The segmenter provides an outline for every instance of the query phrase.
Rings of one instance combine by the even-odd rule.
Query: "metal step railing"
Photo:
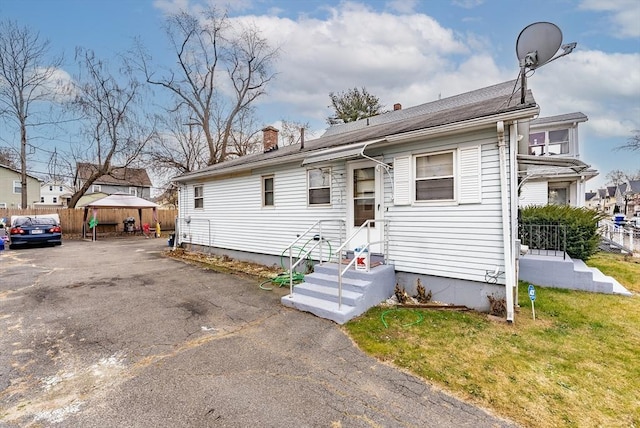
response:
[[[386,264],[388,259],[388,219],[371,219],[366,221],[355,231],[354,231],[336,251],[339,266],[338,271],[338,308],[341,309],[342,299],[342,282],[344,274],[348,271],[362,254],[369,251],[371,245],[383,243],[383,263]],[[355,250],[353,259],[342,269],[343,252],[345,252],[348,245],[365,228],[367,231],[365,244]],[[380,241],[371,241],[371,226],[376,223],[383,223],[383,239]]]
[[[518,226],[518,237],[523,245],[528,245],[530,254],[547,255],[552,255],[557,256],[559,252],[565,259],[566,255],[567,237],[567,227],[563,225],[535,224],[524,224],[520,223]]]
[[[345,221],[342,219],[326,219],[322,220],[318,220],[301,234],[286,247],[283,253],[288,251],[289,259],[289,275],[290,295],[293,295],[294,270],[302,263],[318,248],[318,259],[320,265],[325,261],[324,252],[325,243],[328,243],[323,232],[323,226],[332,223],[338,223],[339,231],[338,236],[340,247],[342,247],[342,238],[345,234]],[[297,261],[294,262],[294,250],[299,243],[305,240],[316,242],[308,249],[304,246],[296,257]],[[330,261],[332,255],[330,250],[326,261]]]

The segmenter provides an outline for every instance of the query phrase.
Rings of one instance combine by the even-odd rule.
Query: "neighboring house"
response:
[[[640,180],[631,180],[617,186],[615,193],[616,204],[618,208],[617,211],[623,214],[627,217],[632,217],[640,214]]]
[[[399,106],[393,111],[359,121],[331,127],[318,139],[284,147],[277,147],[277,129],[270,127],[264,129],[264,152],[231,160],[177,177],[179,210],[177,244],[197,246],[245,260],[277,262],[289,244],[319,220],[330,220],[340,225],[331,229],[329,222],[311,240],[329,241],[333,249],[350,237],[349,250],[368,245],[372,252],[380,254],[395,271],[395,282],[414,295],[418,278],[436,301],[466,305],[481,310],[489,310],[489,296],[505,298],[508,321],[514,318],[514,293],[517,282],[514,251],[517,234],[517,159],[525,163],[540,163],[525,152],[517,155],[520,129],[540,111],[529,91],[524,104],[511,94],[515,85],[512,81],[406,109]],[[368,220],[375,220],[368,230],[358,228]]]
[[[35,203],[40,202],[40,190],[41,180],[31,175],[27,174],[27,197],[28,207],[21,207],[22,195],[21,176],[21,172],[8,166],[0,165],[0,209],[11,208],[33,208]]]
[[[613,215],[616,204],[615,191],[616,193],[617,186],[608,186],[608,187],[599,189],[595,192],[589,192],[585,194],[585,203],[587,208],[593,209],[601,212],[607,215]]]
[[[590,191],[585,194],[585,208],[587,208],[593,210],[599,210],[600,206],[600,200],[598,196],[598,192],[596,192]]]
[[[34,205],[37,207],[66,207],[74,192],[70,187],[63,183],[57,182],[46,182],[41,185],[40,197],[40,201]]]
[[[576,164],[554,166],[550,164],[544,165],[531,165],[520,170],[521,187],[519,196],[520,206],[556,204],[557,205],[570,205],[576,207],[581,207],[585,205],[586,181],[598,175],[597,171],[587,168],[580,160],[580,144],[578,136],[578,125],[589,120],[583,113],[577,112],[557,116],[538,118],[531,121],[528,138],[528,154],[542,158],[570,160],[575,158]]]
[[[145,169],[141,168],[117,167],[108,175],[104,175],[95,180],[89,188],[86,193],[103,193],[107,194],[124,193],[133,195],[144,199],[151,200],[151,190],[152,184]],[[75,188],[81,188],[89,177],[97,170],[97,166],[89,163],[78,163],[74,182]]]

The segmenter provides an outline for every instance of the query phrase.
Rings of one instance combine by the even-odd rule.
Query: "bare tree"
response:
[[[623,182],[627,181],[627,175],[624,171],[620,170],[611,170],[606,176],[608,183],[612,184],[612,185],[616,186]]]
[[[151,67],[148,57],[140,46],[136,57],[148,83],[165,89],[175,96],[177,106],[186,106],[189,110],[192,123],[201,128],[208,148],[207,164],[211,165],[225,160],[232,151],[230,147],[234,138],[239,139],[239,135],[233,136],[242,114],[255,100],[264,95],[268,84],[275,76],[271,69],[278,53],[277,49],[272,49],[256,27],[251,26],[234,28],[226,15],[211,7],[198,14],[183,12],[170,16],[167,21],[166,29],[170,45],[177,58],[177,68],[158,72]]]
[[[87,142],[83,147],[77,147],[73,154],[74,160],[87,160],[95,166],[90,175],[75,192],[70,201],[69,207],[73,208],[81,197],[100,176],[113,174],[118,169],[127,167],[138,161],[141,153],[147,142],[155,136],[155,129],[141,118],[137,109],[144,86],[141,82],[137,81],[130,68],[125,65],[119,68],[120,74],[116,76],[111,74],[106,63],[96,58],[92,51],[78,48],[76,55],[81,71],[81,75],[75,88],[76,96],[72,104],[83,113]]]
[[[309,130],[310,126],[308,122],[304,123],[284,119],[280,122],[282,123],[281,128],[282,128],[279,133],[283,146],[286,146],[300,143],[303,137],[303,132]]]
[[[21,207],[26,207],[28,203],[27,198],[27,155],[26,148],[28,139],[27,127],[35,125],[37,121],[37,115],[33,115],[37,103],[51,100],[52,90],[55,86],[54,78],[63,58],[55,58],[48,61],[48,56],[50,45],[49,40],[42,40],[37,32],[32,32],[28,27],[20,27],[15,21],[5,21],[0,23],[0,115],[15,122],[20,131]]]
[[[0,164],[14,169],[18,169],[18,161],[19,157],[17,153],[11,148],[5,147],[0,147]]]
[[[227,154],[228,158],[232,158],[244,156],[250,154],[257,153],[262,148],[262,143],[260,131],[262,127],[256,121],[255,113],[253,108],[247,107],[238,113],[234,128],[230,135],[230,140],[228,145]]]
[[[192,121],[188,114],[187,108],[183,107],[159,118],[159,124],[162,128],[163,132],[158,132],[153,141],[146,151],[146,156],[149,161],[158,171],[162,175],[176,175],[197,170],[207,165],[206,151],[207,147],[206,141],[203,135],[202,128]]]
[[[640,130],[634,130],[632,136],[628,139],[626,143],[620,146],[616,147],[616,150],[623,150],[640,151]]]

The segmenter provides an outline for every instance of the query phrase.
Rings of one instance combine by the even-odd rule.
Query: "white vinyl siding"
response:
[[[280,256],[285,248],[303,232],[319,219],[344,219],[346,214],[345,205],[346,192],[344,190],[345,171],[343,163],[331,166],[331,178],[332,182],[331,205],[308,207],[306,202],[308,190],[306,176],[308,172],[297,164],[283,165],[277,171],[273,169],[258,171],[250,175],[211,180],[204,183],[205,210],[181,210],[179,215],[185,237],[181,242],[192,242],[193,244],[210,245],[220,248]],[[277,197],[276,205],[267,209],[262,208],[262,177],[275,176],[274,191]],[[335,250],[339,245],[338,233],[340,229],[339,222],[323,225],[323,234]],[[193,184],[184,189],[187,198],[192,194]],[[189,224],[185,224],[184,219],[191,217]],[[300,242],[300,246],[304,246],[306,242]]]
[[[387,164],[394,164],[390,174],[384,173],[384,217],[389,220],[389,250],[390,262],[398,271],[481,282],[485,282],[485,273],[498,267],[504,272],[504,259],[500,186],[500,169],[495,126],[479,132],[386,147],[378,152],[371,150],[367,153]],[[254,171],[243,176],[212,179],[204,182],[204,210],[194,210],[191,204],[181,204],[193,197],[193,184],[185,186],[181,192],[180,219],[191,218],[180,232],[181,241],[233,250],[280,256],[287,245],[319,219],[345,219],[347,198],[345,161],[330,162],[331,174],[331,205],[309,207],[307,203],[308,195],[307,170],[295,162]],[[456,174],[458,201],[433,201],[426,203],[412,204],[412,160],[416,155],[447,152],[457,152],[455,168],[460,169],[467,163],[477,165],[466,172],[480,181],[479,186],[463,184],[465,173]],[[275,175],[274,190],[277,195],[277,204],[271,209],[262,209],[262,176]],[[335,224],[322,229],[335,250],[338,245],[337,235],[339,224]],[[471,160],[473,152],[479,156],[478,163]],[[500,277],[497,283],[504,284],[504,277]],[[469,202],[477,197],[478,204]]]
[[[385,177],[385,218],[389,220],[389,253],[391,261],[397,271],[484,282],[486,270],[494,270],[497,265],[504,272],[504,252],[503,248],[499,158],[496,142],[495,129],[488,129],[480,133],[429,141],[429,145],[417,143],[392,150],[385,148],[385,162],[394,162],[393,175],[393,188],[395,192],[393,202],[389,195],[391,191],[391,179]],[[453,149],[458,153],[456,180],[459,182],[458,187],[457,204],[450,201],[433,201],[411,205],[405,204],[412,195],[398,185],[405,181],[406,174],[407,154],[414,156],[425,153],[425,146],[435,153]],[[504,283],[504,277],[500,277],[498,283]],[[474,184],[473,177],[478,180]]]
[[[534,206],[544,206],[548,204],[548,183],[545,181],[530,181],[524,183],[521,188],[518,203],[519,207]]]

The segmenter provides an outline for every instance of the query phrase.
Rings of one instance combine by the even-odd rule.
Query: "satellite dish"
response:
[[[562,45],[562,32],[556,25],[548,22],[538,22],[529,25],[522,30],[519,35],[516,44],[516,53],[519,60],[521,84],[521,104],[525,104],[526,82],[526,78],[527,70],[534,70],[543,65],[571,53],[576,46],[575,42],[564,45]],[[556,54],[561,47],[564,51],[556,56]]]
[[[516,45],[516,53],[521,65],[529,69],[535,69],[543,65],[553,58],[561,46],[562,42],[562,32],[555,24],[547,22],[538,22],[529,25],[522,30],[518,37]]]

